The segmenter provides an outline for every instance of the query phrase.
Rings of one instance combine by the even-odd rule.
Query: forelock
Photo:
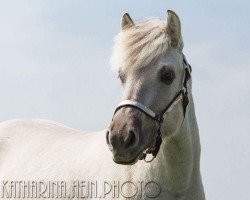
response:
[[[146,20],[138,23],[134,26],[122,31],[116,36],[112,54],[111,59],[112,69],[118,71],[116,70],[128,71],[132,69],[138,69],[142,67],[146,66],[154,59],[166,52],[169,47],[171,43],[169,38],[167,34],[167,21],[158,19],[149,19],[151,20]],[[182,42],[181,37],[177,48],[182,48]]]

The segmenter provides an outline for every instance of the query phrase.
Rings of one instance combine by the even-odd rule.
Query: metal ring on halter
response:
[[[151,162],[156,158],[158,152],[159,151],[155,152],[157,143],[154,148],[153,150],[149,149],[147,149],[145,153],[143,153],[142,157],[139,159],[141,160],[143,159],[146,163],[150,163]],[[162,141],[161,128],[161,122],[157,121],[154,122],[156,122],[157,130],[157,136],[156,143],[160,140],[160,144],[158,144],[158,149],[160,149],[160,146]],[[148,154],[152,154],[152,158],[150,160],[146,160]]]
[[[146,160],[148,154],[144,154],[147,155],[142,159],[147,163],[148,163],[152,162],[155,158],[153,155],[152,158],[150,160]]]

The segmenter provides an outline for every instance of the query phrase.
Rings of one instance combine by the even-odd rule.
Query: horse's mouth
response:
[[[142,155],[145,150],[144,147],[143,149],[138,152],[140,153],[137,153],[135,157],[132,159],[128,161],[122,160],[118,160],[120,159],[116,160],[113,156],[113,160],[116,164],[127,165],[133,165],[140,159]]]

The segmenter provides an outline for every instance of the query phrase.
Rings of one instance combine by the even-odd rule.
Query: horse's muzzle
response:
[[[141,145],[142,144],[141,137],[142,139],[141,122],[139,116],[133,116],[125,117],[129,115],[125,115],[123,114],[125,113],[119,111],[112,121],[109,128],[106,133],[106,140],[110,150],[112,151],[113,155],[113,159],[116,163],[123,164],[133,164],[137,161],[139,156],[140,156],[142,150]]]

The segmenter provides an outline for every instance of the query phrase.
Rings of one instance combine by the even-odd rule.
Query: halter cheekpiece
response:
[[[120,103],[117,107],[114,113],[114,116],[117,111],[123,107],[133,107],[138,109],[144,113],[155,121],[157,126],[157,135],[155,144],[154,148],[150,149],[150,148],[146,150],[147,151],[141,155],[140,160],[144,160],[146,162],[150,162],[154,160],[159,152],[162,141],[161,125],[163,124],[165,114],[171,112],[173,108],[177,105],[180,100],[182,99],[182,101],[184,117],[185,119],[186,109],[189,102],[188,93],[188,81],[191,77],[191,73],[192,69],[190,65],[188,63],[184,54],[182,54],[183,58],[184,73],[183,82],[183,86],[182,88],[162,111],[158,113],[156,113],[144,105],[139,102],[129,100],[125,100]],[[152,159],[148,160],[146,160],[147,154],[152,154]]]

